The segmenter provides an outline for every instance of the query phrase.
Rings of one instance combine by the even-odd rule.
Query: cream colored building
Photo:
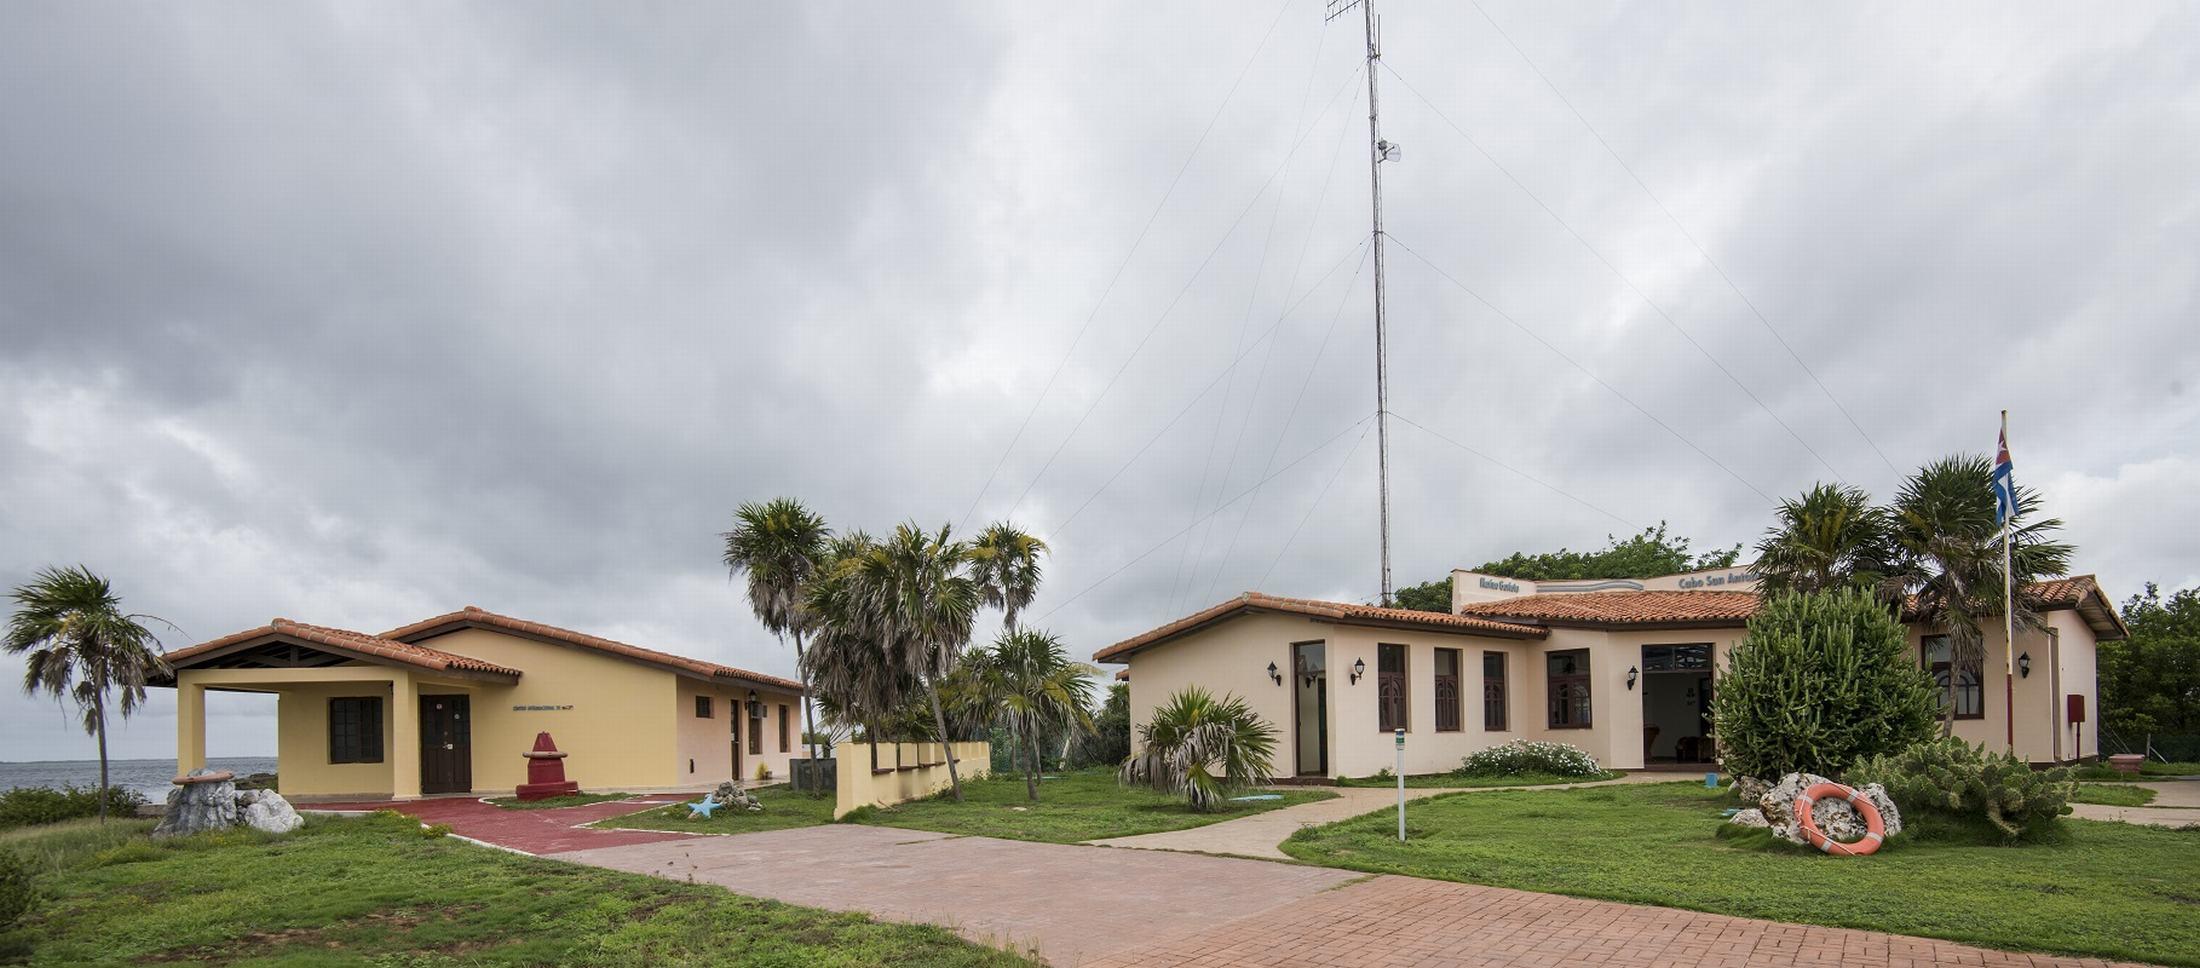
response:
[[[1127,665],[1132,723],[1148,722],[1154,708],[1186,685],[1241,696],[1279,731],[1278,772],[1308,777],[1363,776],[1394,766],[1394,727],[1406,728],[1405,770],[1413,774],[1449,771],[1473,751],[1518,738],[1570,743],[1615,769],[1710,769],[1717,756],[1709,709],[1717,678],[1759,603],[1754,573],[1729,569],[1638,580],[1540,583],[1455,570],[1451,614],[1246,594],[1098,651],[1094,661]],[[2017,753],[2036,763],[2065,762],[2096,756],[2095,643],[2126,635],[2116,611],[2091,575],[2038,583],[2031,591],[2050,627],[2019,631],[2014,724]],[[1911,624],[1911,654],[1940,681],[1957,708],[1956,736],[1997,749],[2005,746],[2003,638],[1999,625],[1987,631],[1987,661],[1951,667],[1931,631]]]
[[[548,731],[562,752],[567,777],[586,791],[703,789],[736,777],[754,781],[760,766],[783,779],[800,748],[801,687],[796,682],[492,613],[470,607],[376,635],[276,619],[269,624],[168,654],[174,677],[161,683],[178,691],[178,768],[185,773],[205,763],[205,711],[208,693],[247,692],[277,695],[278,768],[281,791],[290,798],[403,798],[452,793],[510,795],[526,779],[527,753],[539,732]]]

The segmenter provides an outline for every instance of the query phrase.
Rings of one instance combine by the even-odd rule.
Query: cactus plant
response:
[[[1795,771],[1835,776],[1866,755],[1896,752],[1931,736],[1936,705],[1932,682],[1908,651],[1906,633],[1887,608],[1863,592],[1852,590],[1813,594],[1782,593],[1769,596],[1749,622],[1747,639],[1734,650],[1726,674],[1717,679],[1713,718],[1723,762],[1733,774],[1774,779]]]
[[[1880,783],[1904,811],[1926,811],[1963,819],[1984,819],[2007,840],[2014,840],[2070,812],[2068,801],[2075,785],[2067,768],[2037,770],[2011,753],[1988,753],[1983,745],[1973,746],[1952,737],[1912,746],[1898,754],[1872,757],[1860,761],[1847,777],[1852,784]]]

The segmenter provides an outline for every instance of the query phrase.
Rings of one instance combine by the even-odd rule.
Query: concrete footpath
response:
[[[2073,816],[2082,819],[2173,827],[2200,826],[2200,780],[2174,779],[2131,784],[2156,791],[2156,798],[2151,804],[2141,807],[2128,807],[2094,804],[2072,804]]]

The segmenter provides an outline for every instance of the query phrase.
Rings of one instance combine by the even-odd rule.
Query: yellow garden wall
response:
[[[835,820],[862,806],[886,806],[929,796],[950,787],[950,777],[941,743],[884,744],[877,748],[878,769],[874,770],[871,744],[844,741],[834,748],[837,763]],[[990,771],[990,746],[984,741],[952,743],[959,777],[965,781],[982,778]],[[902,766],[897,768],[897,746]]]

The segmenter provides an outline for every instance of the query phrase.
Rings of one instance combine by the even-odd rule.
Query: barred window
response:
[[[1434,653],[1435,727],[1437,731],[1458,731],[1462,729],[1462,714],[1460,688],[1461,651],[1457,649],[1437,648]]]
[[[1388,732],[1407,727],[1407,687],[1405,646],[1394,644],[1378,644],[1378,681],[1379,729]]]

